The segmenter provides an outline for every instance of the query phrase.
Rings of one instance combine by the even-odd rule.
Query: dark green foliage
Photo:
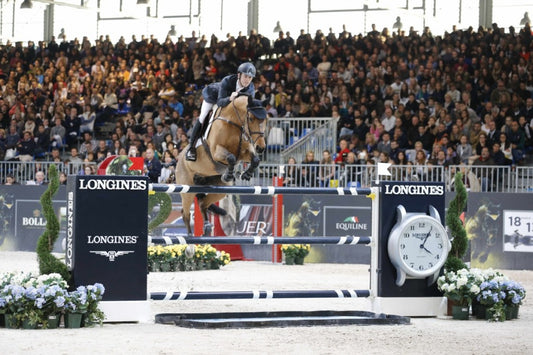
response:
[[[467,192],[464,186],[461,173],[457,172],[454,179],[456,194],[455,198],[450,202],[446,217],[446,224],[450,231],[453,239],[452,242],[452,247],[445,265],[446,271],[456,271],[467,266],[461,259],[465,254],[468,247],[468,241],[466,231],[459,215],[465,210],[467,199]]]
[[[151,212],[155,206],[155,205],[159,204],[160,208],[158,215],[151,221],[148,226],[148,230],[151,231],[162,223],[167,219],[171,212],[172,208],[172,203],[171,198],[168,194],[161,192],[157,192],[154,194],[150,194],[148,204],[148,212]]]
[[[70,278],[70,273],[66,265],[52,254],[53,246],[59,235],[60,228],[58,219],[53,208],[52,199],[59,187],[59,181],[57,169],[55,165],[50,165],[49,172],[49,184],[47,189],[40,198],[42,209],[47,222],[45,230],[43,234],[39,238],[36,251],[37,253],[40,274],[59,273],[68,282]]]
[[[448,272],[449,271],[456,271],[465,268],[467,268],[466,264],[459,258],[450,254],[447,259],[444,265],[445,270]]]

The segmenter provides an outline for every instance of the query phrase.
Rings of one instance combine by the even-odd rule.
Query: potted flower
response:
[[[87,295],[87,310],[85,314],[84,323],[85,326],[90,326],[94,324],[98,324],[102,325],[103,320],[105,319],[105,315],[102,311],[98,306],[99,303],[102,299],[105,291],[105,287],[100,283],[96,283],[93,285],[89,285],[86,287]]]
[[[65,310],[65,315],[64,319],[66,328],[78,328],[81,326],[82,318],[83,314],[87,313],[88,307],[87,294],[87,290],[85,286],[79,286],[76,290],[69,292],[67,296]]]
[[[65,326],[71,328],[78,328],[83,325],[90,326],[97,323],[101,325],[106,315],[98,308],[98,304],[102,299],[105,289],[103,285],[99,283],[95,283],[94,285],[80,286],[75,290],[68,293],[65,314]]]
[[[502,288],[502,283],[497,280],[493,279],[493,280],[484,281],[480,287],[480,292],[477,296],[477,300],[481,303],[480,304],[486,307],[486,319],[493,321],[503,321],[506,319],[505,315],[505,311],[504,302],[506,295]]]
[[[517,319],[518,315],[519,306],[522,304],[522,300],[525,298],[526,292],[523,286],[519,283],[515,281],[510,280],[508,281],[504,281],[501,285],[502,290],[505,294],[504,302],[506,315],[506,319]]]
[[[296,264],[303,265],[305,257],[309,254],[310,250],[310,244],[285,244],[280,248],[285,256],[285,264],[290,265]]]
[[[442,276],[438,278],[437,283],[439,290],[445,293],[443,295],[454,302],[452,309],[452,318],[457,319],[467,320],[469,317],[469,308],[473,298],[479,293],[479,287],[477,284],[475,274],[471,273],[468,269],[464,268],[453,272],[447,272]]]

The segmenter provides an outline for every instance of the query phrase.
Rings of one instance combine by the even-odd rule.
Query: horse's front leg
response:
[[[259,165],[260,161],[260,159],[258,156],[254,155],[252,155],[251,160],[251,162],[247,170],[241,175],[241,179],[249,181],[253,176],[255,171]]]

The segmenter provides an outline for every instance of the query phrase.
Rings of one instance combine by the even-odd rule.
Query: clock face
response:
[[[411,275],[428,275],[433,273],[443,265],[447,256],[447,235],[445,230],[437,220],[428,216],[415,216],[407,220],[399,235],[397,245],[400,259]]]

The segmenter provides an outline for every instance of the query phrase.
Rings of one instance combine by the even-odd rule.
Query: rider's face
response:
[[[240,79],[239,79],[242,86],[245,87],[249,86],[253,79],[253,77],[243,73],[240,74]]]

